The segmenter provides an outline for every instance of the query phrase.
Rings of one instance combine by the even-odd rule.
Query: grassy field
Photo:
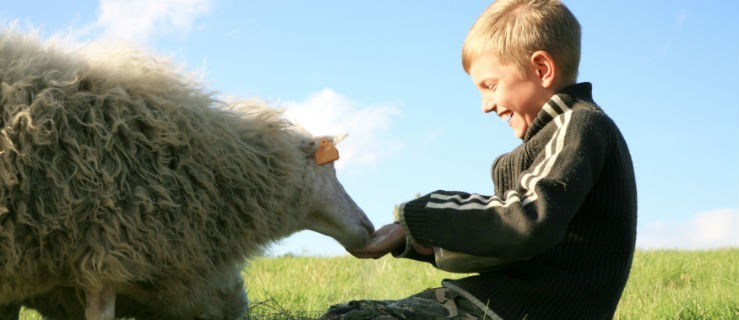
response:
[[[313,319],[333,304],[355,299],[395,299],[402,298],[427,288],[438,286],[441,279],[465,276],[442,272],[422,263],[401,259],[358,260],[348,256],[331,258],[301,257],[259,258],[252,261],[243,274],[248,285],[248,292],[251,303],[249,319]],[[705,251],[640,251],[636,254],[630,279],[616,315],[617,319],[739,319],[739,249]],[[33,311],[24,311],[21,319],[31,320],[40,319]]]

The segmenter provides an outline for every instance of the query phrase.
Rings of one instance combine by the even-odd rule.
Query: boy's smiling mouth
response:
[[[499,114],[499,116],[503,122],[507,123],[510,127],[510,122],[513,116],[513,113],[506,111],[502,112],[504,113]]]
[[[507,115],[503,115],[501,118],[502,121],[507,123],[508,122],[511,120],[512,116],[511,114],[505,114]]]

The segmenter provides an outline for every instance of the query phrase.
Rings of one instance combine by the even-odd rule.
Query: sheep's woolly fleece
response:
[[[298,146],[312,138],[306,132],[283,119],[280,113],[257,102],[223,103],[169,63],[133,50],[109,51],[61,48],[52,44],[42,44],[32,36],[0,31],[0,281],[0,300],[34,295],[58,286],[87,287],[110,283],[136,283],[146,287],[182,286],[167,289],[187,291],[187,284],[167,279],[196,279],[210,273],[220,265],[236,263],[264,244],[296,229],[282,214],[288,204],[295,205],[306,155]]]

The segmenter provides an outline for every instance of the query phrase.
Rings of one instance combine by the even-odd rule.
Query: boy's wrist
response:
[[[407,204],[408,203],[403,203],[398,207],[396,221],[394,222],[400,225],[401,225],[405,232],[407,237],[411,243],[416,243],[415,239],[414,239],[406,222],[405,215],[405,208]]]
[[[433,241],[431,236],[431,232],[428,228],[428,220],[429,214],[426,208],[428,197],[423,197],[407,202],[399,206],[398,211],[398,221],[410,238],[416,243],[422,244],[426,246],[433,246]]]

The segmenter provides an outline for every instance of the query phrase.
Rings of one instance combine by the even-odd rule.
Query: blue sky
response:
[[[343,158],[337,163],[340,181],[377,226],[391,222],[393,206],[439,188],[487,194],[493,192],[488,170],[495,157],[521,143],[497,117],[480,112],[480,99],[460,63],[460,49],[467,30],[490,1],[342,1],[132,0],[36,1],[11,1],[0,8],[0,23],[39,31],[43,39],[56,35],[77,43],[106,39],[139,43],[202,76],[204,84],[226,96],[241,98],[258,97],[287,110],[286,114],[316,134],[350,133],[339,148]],[[636,171],[639,199],[638,247],[643,248],[697,249],[739,246],[739,172],[739,1],[603,1],[565,0],[583,27],[583,47],[579,81],[593,82],[595,99],[618,124],[630,145]],[[344,255],[343,249],[330,238],[306,230],[271,246],[271,254]]]

